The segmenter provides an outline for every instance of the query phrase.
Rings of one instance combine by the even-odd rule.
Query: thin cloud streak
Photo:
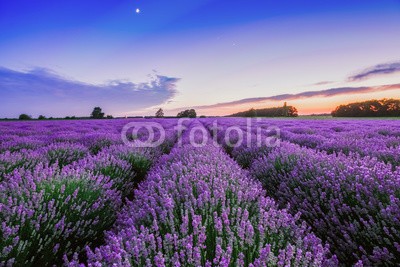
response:
[[[311,85],[317,86],[331,84],[335,82],[332,81],[320,81],[322,82],[318,82]]]
[[[307,98],[320,97],[331,97],[340,95],[355,94],[360,94],[373,92],[393,90],[400,89],[400,83],[398,84],[394,84],[378,86],[362,87],[349,87],[333,88],[324,90],[314,91],[308,91],[296,94],[283,94],[274,96],[266,97],[247,98],[239,100],[229,102],[221,103],[210,105],[196,106],[195,109],[200,109],[219,108],[230,107],[238,105],[259,103],[265,101],[283,101],[303,99]]]
[[[50,70],[39,68],[33,69],[25,72],[17,71],[5,68],[0,68],[0,97],[2,101],[0,108],[0,117],[9,116],[15,116],[23,112],[31,114],[47,114],[51,116],[82,115],[88,115],[87,112],[95,106],[100,106],[109,114],[123,114],[130,110],[138,110],[165,103],[173,98],[176,94],[176,84],[181,79],[159,75],[153,75],[151,81],[143,83],[136,83],[118,80],[99,85],[91,84],[73,80],[67,79],[54,73]]]
[[[349,77],[347,81],[358,81],[367,79],[376,76],[380,75],[389,74],[400,72],[400,61],[396,62],[381,64],[376,65],[366,69],[356,74]]]

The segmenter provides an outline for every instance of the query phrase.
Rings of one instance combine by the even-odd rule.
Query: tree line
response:
[[[64,118],[54,118],[52,117],[48,118],[42,115],[38,116],[37,120],[43,120],[62,119],[67,119],[65,120],[74,119],[89,119],[87,118],[94,119],[111,119],[114,117],[110,115],[105,115],[105,114],[100,107],[95,107],[90,115],[90,117],[84,117],[68,116]],[[188,109],[178,113],[176,117],[179,118],[196,118],[197,116],[196,111],[193,109]],[[159,108],[156,113],[154,117],[157,118],[164,118],[164,113],[163,109]],[[31,120],[34,118],[33,117],[27,114],[22,114],[20,115],[19,116],[19,120]],[[201,116],[199,117],[203,117],[205,116]]]
[[[370,100],[362,102],[357,102],[338,106],[330,113],[334,117],[400,117],[400,99],[382,99],[380,100]],[[298,110],[293,106],[287,106],[286,101],[283,107],[276,107],[260,109],[256,109],[252,108],[246,111],[239,112],[228,116],[229,117],[298,117]],[[37,120],[56,119],[85,119],[89,118],[94,119],[112,119],[113,116],[105,114],[100,107],[95,107],[89,117],[82,117],[68,116],[64,118],[47,118],[42,115],[38,116]],[[195,109],[188,109],[177,113],[176,118],[196,118],[197,116]],[[154,118],[164,118],[164,111],[160,107],[155,114]],[[18,120],[33,120],[32,116],[25,114],[21,114]],[[204,115],[199,117],[205,117]]]
[[[286,103],[283,107],[279,107],[260,109],[255,109],[253,108],[247,111],[235,113],[227,117],[296,117],[298,116],[296,107],[291,106],[287,106]],[[82,117],[68,116],[64,118],[47,118],[41,114],[37,119],[40,120],[63,119],[69,120],[70,119],[110,119],[114,118],[110,115],[106,116],[100,107],[95,107],[89,117]],[[179,112],[176,116],[176,118],[196,118],[198,113],[193,109],[187,109]],[[165,118],[163,108],[159,108],[156,112],[154,116],[156,118]],[[22,114],[19,116],[19,120],[33,120],[32,116],[26,114]],[[200,118],[204,118],[207,116],[200,116]]]
[[[80,119],[89,119],[87,118],[94,119],[111,119],[114,117],[111,115],[105,115],[100,107],[95,107],[90,115],[90,117],[81,117],[71,116],[67,116],[63,118],[56,118],[50,117],[48,118],[43,115],[39,115],[37,119],[40,120],[44,120],[63,119],[67,120]],[[30,115],[23,113],[25,114],[20,114],[18,118],[20,120],[33,120],[34,118]]]
[[[182,111],[177,114],[176,117],[179,118],[196,118],[197,116],[197,114],[195,110],[193,109],[189,109]],[[164,118],[164,113],[162,109],[160,108],[155,114],[155,118]],[[205,116],[201,116],[199,117],[203,117]]]
[[[330,114],[334,117],[400,117],[400,99],[382,99],[380,100],[370,100],[362,102],[357,102],[339,106],[335,108],[335,110]]]
[[[287,106],[285,101],[285,103],[283,107],[276,107],[260,109],[255,109],[253,108],[249,110],[241,112],[236,113],[229,116],[230,117],[297,117],[298,113],[297,109],[293,106]]]

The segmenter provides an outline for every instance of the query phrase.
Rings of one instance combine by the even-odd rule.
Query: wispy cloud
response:
[[[400,61],[396,62],[382,64],[379,64],[368,68],[358,73],[353,75],[348,78],[349,81],[358,81],[367,79],[372,77],[375,76],[386,74],[390,74],[398,72],[400,72]]]
[[[322,82],[318,82],[311,85],[315,85],[314,86],[326,85],[334,83],[333,81],[320,81]]]
[[[87,115],[94,106],[100,106],[109,114],[124,114],[129,111],[142,109],[161,104],[167,102],[175,96],[176,92],[176,84],[180,79],[157,74],[153,76],[149,82],[139,83],[118,80],[103,84],[97,85],[68,79],[56,74],[49,70],[38,68],[24,72],[12,70],[7,68],[0,68],[0,97],[1,101],[0,110],[0,117],[9,116],[14,116],[20,113],[25,112],[31,114],[43,114],[51,116],[82,115]]]
[[[238,100],[234,101],[221,103],[210,105],[197,106],[196,109],[203,109],[220,108],[236,106],[246,104],[250,105],[255,104],[266,101],[282,101],[295,100],[316,97],[331,97],[340,95],[353,94],[358,94],[374,92],[391,90],[400,89],[400,84],[392,84],[388,85],[377,86],[363,87],[346,87],[334,88],[323,90],[302,92],[297,94],[284,94],[273,96],[264,97],[248,98]]]

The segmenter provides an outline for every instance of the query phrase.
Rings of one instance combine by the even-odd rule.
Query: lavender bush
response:
[[[44,158],[46,158],[50,165],[57,163],[60,168],[83,158],[89,154],[89,150],[85,147],[81,145],[77,144],[65,143],[55,143],[49,145],[45,147],[40,148],[38,151],[39,154],[43,154]]]
[[[297,222],[297,216],[293,217],[284,210],[278,210],[274,202],[265,196],[260,184],[251,179],[219,148],[210,145],[200,148],[194,148],[190,145],[175,148],[169,156],[164,156],[135,193],[135,199],[127,204],[124,210],[119,214],[116,230],[108,233],[107,244],[93,251],[88,249],[89,266],[103,265],[130,266],[264,266],[268,265],[287,266],[325,266],[337,264],[335,257],[330,258],[328,248],[322,245],[320,240],[310,233],[305,225]],[[68,262],[72,266],[79,265],[76,258]]]
[[[135,172],[139,181],[142,180],[154,162],[161,154],[159,150],[150,148],[140,148],[130,147],[123,145],[116,145],[102,150],[101,154],[108,154],[112,155],[121,160],[123,160],[129,163],[131,167],[131,171]]]
[[[0,183],[4,178],[6,174],[12,173],[16,169],[21,168],[27,170],[33,170],[38,164],[48,163],[46,158],[41,154],[36,151],[30,150],[23,150],[19,152],[13,152],[7,151],[1,154],[0,155]]]
[[[138,182],[135,172],[130,163],[126,161],[104,152],[102,152],[94,156],[89,156],[79,161],[75,162],[71,165],[66,167],[65,169],[83,169],[91,172],[95,175],[103,175],[111,178],[113,184],[112,188],[117,190],[120,192],[123,199],[127,197],[132,195],[134,188]]]
[[[87,147],[92,154],[96,154],[104,148],[114,145],[122,144],[122,142],[121,135],[117,133],[115,134],[111,134],[107,132],[95,132],[97,133],[93,133],[85,134],[79,141],[80,143]]]
[[[62,258],[64,254],[80,253],[84,247],[97,244],[103,240],[103,231],[109,228],[115,220],[115,211],[120,205],[120,196],[118,192],[112,189],[112,184],[108,177],[94,176],[88,173],[77,170],[66,172],[61,172],[57,169],[38,166],[34,171],[27,171],[23,170],[17,171],[5,178],[0,187],[0,216],[1,220],[0,237],[0,265],[31,266],[49,266],[62,263]]]
[[[337,156],[298,147],[286,144],[280,148],[255,161],[251,169],[252,174],[262,182],[269,195],[273,197],[282,205],[290,204],[292,213],[301,212],[303,219],[311,225],[315,233],[330,244],[333,251],[343,263],[356,263],[359,259],[367,265],[390,265],[400,261],[400,249],[399,245],[400,235],[400,173],[398,168],[394,173],[390,167],[372,158],[362,158],[356,155],[347,156],[342,154]]]
[[[0,152],[7,152],[5,151],[13,152],[17,152],[21,150],[34,149],[38,148],[46,144],[45,143],[45,142],[41,140],[35,139],[37,138],[27,137],[16,137],[11,140],[2,142],[0,144]]]

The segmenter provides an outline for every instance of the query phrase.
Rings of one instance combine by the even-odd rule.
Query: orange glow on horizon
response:
[[[298,111],[299,115],[307,115],[314,114],[331,113],[337,106],[350,103],[364,101],[373,99],[394,98],[399,98],[400,94],[400,89],[381,92],[375,92],[363,94],[351,94],[329,97],[316,97],[292,100],[288,100],[286,101],[288,105],[296,107]],[[220,116],[228,115],[253,108],[257,109],[264,108],[282,106],[285,101],[255,101],[257,102],[244,104],[227,106],[223,107],[201,108],[195,109],[199,115]]]

